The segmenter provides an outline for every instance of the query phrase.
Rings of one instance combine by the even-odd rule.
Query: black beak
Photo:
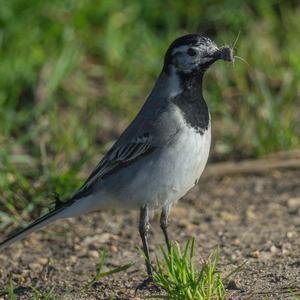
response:
[[[225,61],[233,62],[234,60],[234,58],[233,49],[228,46],[224,46],[220,48],[209,54],[205,56],[205,58],[209,58],[209,61],[201,65],[202,70],[205,70],[211,65],[218,60],[221,59]]]
[[[225,47],[222,47],[214,53],[214,57],[217,59],[221,59],[225,61],[233,62],[234,60],[234,58],[233,49],[228,46],[223,46]]]

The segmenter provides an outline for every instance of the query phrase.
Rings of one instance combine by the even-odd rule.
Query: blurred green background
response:
[[[140,108],[160,71],[165,50],[173,39],[182,34],[196,32],[207,34],[219,44],[232,44],[240,31],[235,53],[248,62],[236,60],[235,64],[217,63],[207,73],[205,83],[205,96],[213,116],[214,145],[212,152],[212,160],[236,159],[261,156],[277,151],[294,149],[300,145],[300,88],[298,83],[300,78],[300,1],[241,1],[237,0],[143,1],[133,0],[129,1],[45,0],[0,0],[0,223],[2,228],[37,216],[49,205],[55,191],[65,198],[81,185],[83,179]]]

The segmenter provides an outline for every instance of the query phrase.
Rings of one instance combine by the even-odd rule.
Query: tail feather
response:
[[[8,237],[7,239],[0,243],[0,251],[13,243],[26,237],[31,233],[36,231],[57,220],[60,219],[73,217],[93,211],[98,209],[103,206],[101,201],[95,202],[95,200],[99,200],[98,197],[94,198],[93,195],[88,195],[79,199],[74,197],[65,202],[61,203],[53,210],[41,217],[34,221],[26,227],[20,231]]]
[[[61,212],[62,212],[70,206],[66,206],[62,205],[62,206],[50,212],[34,221],[26,227],[23,229],[13,234],[6,239],[0,243],[0,251],[15,242],[24,238],[29,235],[29,234],[38,230],[58,219],[60,218],[60,216]]]

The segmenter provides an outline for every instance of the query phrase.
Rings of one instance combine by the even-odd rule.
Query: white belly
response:
[[[178,200],[188,192],[196,183],[200,177],[206,165],[209,153],[211,140],[211,130],[209,125],[208,130],[202,135],[198,133],[191,127],[185,127],[175,141],[171,144],[156,152],[145,157],[135,164],[131,165],[124,176],[120,174],[114,185],[109,188],[100,189],[101,194],[96,197],[101,201],[100,206],[105,206],[131,208],[138,208],[146,204],[152,209],[159,208],[167,204],[172,203]]]
[[[167,150],[161,157],[162,162],[157,168],[157,175],[153,174],[154,182],[154,188],[157,187],[156,197],[153,200],[152,206],[157,207],[165,204],[175,202],[185,195],[198,181],[207,163],[211,141],[211,131],[209,126],[208,130],[202,135],[195,132],[195,130],[189,127],[185,129],[186,131],[179,138],[174,145]]]

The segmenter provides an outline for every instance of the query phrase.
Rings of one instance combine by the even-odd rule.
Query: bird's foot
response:
[[[152,276],[150,276],[147,278],[141,283],[137,286],[135,290],[135,293],[136,295],[137,291],[141,290],[145,290],[146,289],[152,291],[159,291],[159,289],[155,284]]]

